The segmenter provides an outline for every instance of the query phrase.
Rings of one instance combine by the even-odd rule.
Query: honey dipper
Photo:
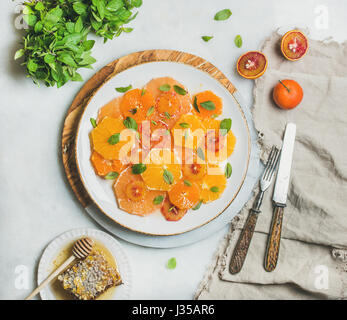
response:
[[[25,298],[25,300],[29,300],[31,299],[36,295],[48,284],[57,276],[63,271],[76,259],[84,259],[90,254],[92,250],[94,245],[94,241],[92,239],[85,237],[87,238],[82,238],[76,241],[73,248],[72,253],[72,255],[61,265],[46,278],[29,296]]]

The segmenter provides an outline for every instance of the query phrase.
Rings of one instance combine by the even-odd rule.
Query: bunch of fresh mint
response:
[[[23,15],[28,27],[23,38],[23,47],[15,53],[15,59],[24,58],[23,64],[26,68],[28,75],[37,84],[42,81],[47,86],[55,86],[60,87],[70,80],[79,81],[83,80],[77,69],[82,68],[89,68],[96,61],[91,55],[91,51],[96,41],[87,39],[89,32],[93,31],[97,35],[104,38],[104,42],[118,36],[123,32],[131,32],[133,28],[125,28],[124,25],[134,19],[138,13],[133,14],[132,9],[142,6],[142,0],[47,0],[43,1],[31,0],[24,3]]]

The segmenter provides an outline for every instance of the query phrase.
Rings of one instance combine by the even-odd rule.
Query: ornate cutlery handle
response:
[[[245,225],[241,233],[237,243],[234,250],[230,263],[229,269],[231,274],[235,274],[240,271],[244,263],[249,247],[255,228],[259,212],[251,209]]]
[[[273,220],[272,221],[271,230],[269,235],[265,261],[265,270],[270,272],[274,270],[277,264],[279,253],[281,235],[283,216],[284,211],[284,207],[276,206],[274,212]]]

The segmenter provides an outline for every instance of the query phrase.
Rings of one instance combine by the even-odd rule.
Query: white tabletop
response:
[[[99,228],[76,200],[65,177],[60,157],[60,136],[67,109],[83,83],[70,83],[60,89],[43,87],[38,88],[29,80],[25,78],[22,68],[11,59],[19,47],[20,33],[14,26],[16,15],[15,4],[9,1],[0,1],[0,24],[2,35],[0,45],[1,90],[0,135],[2,139],[0,155],[0,209],[0,276],[1,282],[0,299],[23,299],[35,285],[38,260],[44,248],[54,237],[67,230],[80,227]],[[298,27],[309,28],[311,37],[322,39],[331,36],[338,41],[345,41],[347,4],[339,0],[313,0],[309,1],[295,0],[230,1],[226,0],[211,1],[203,0],[145,0],[138,16],[131,24],[135,31],[103,45],[102,39],[98,39],[92,55],[99,61],[93,65],[96,71],[114,59],[132,52],[147,49],[175,49],[193,53],[210,61],[226,74],[243,95],[248,104],[252,103],[252,81],[240,78],[235,72],[235,62],[240,54],[248,50],[257,49],[264,38],[279,27],[287,28]],[[191,299],[208,266],[221,238],[226,234],[228,227],[224,229],[205,240],[189,246],[172,249],[151,249],[133,245],[120,240],[131,260],[134,277],[133,299]],[[229,7],[234,14],[228,21],[217,22],[212,19],[216,11]],[[172,257],[177,258],[177,267],[174,271],[165,268],[166,261]],[[241,34],[244,43],[241,49],[236,48],[233,41],[236,34]],[[94,71],[86,69],[81,72],[85,79],[91,77]],[[201,40],[201,35],[213,35],[214,39],[207,43]]]

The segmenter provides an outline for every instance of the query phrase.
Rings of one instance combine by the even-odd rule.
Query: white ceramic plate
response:
[[[91,198],[104,214],[124,227],[139,232],[154,235],[171,235],[183,233],[199,227],[209,222],[224,212],[236,196],[244,181],[248,166],[250,153],[250,139],[249,130],[243,112],[232,95],[223,85],[206,73],[189,65],[173,62],[150,62],[133,67],[118,74],[101,87],[89,103],[82,115],[77,133],[76,146],[76,160],[82,181]],[[187,87],[191,95],[204,90],[211,90],[223,99],[223,113],[219,118],[232,118],[232,128],[237,140],[234,153],[228,160],[232,165],[233,173],[221,198],[207,205],[202,205],[200,209],[196,211],[190,210],[180,221],[174,222],[166,221],[159,211],[147,217],[140,217],[126,213],[118,208],[112,187],[112,181],[106,181],[96,175],[90,162],[91,151],[89,135],[92,129],[89,118],[96,118],[99,109],[114,98],[123,94],[115,92],[115,88],[132,84],[133,88],[142,88],[150,79],[166,76],[174,78]]]
[[[123,281],[123,284],[119,286],[113,291],[112,295],[106,297],[111,300],[121,300],[130,299],[132,284],[132,277],[131,270],[128,258],[120,243],[111,236],[106,233],[99,230],[83,228],[79,229],[74,229],[66,232],[54,239],[45,249],[39,263],[37,279],[39,285],[55,268],[54,262],[62,251],[68,246],[73,243],[79,238],[87,236],[101,243],[109,251],[116,261],[117,266]],[[43,289],[40,293],[42,300],[57,300],[55,292],[53,288],[53,284],[50,284]]]

